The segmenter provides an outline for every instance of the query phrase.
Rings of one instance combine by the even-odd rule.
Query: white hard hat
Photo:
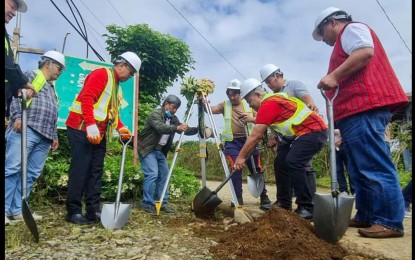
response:
[[[17,7],[16,11],[18,12],[25,13],[27,11],[27,7],[26,3],[22,0],[13,0],[17,5]]]
[[[312,33],[314,40],[318,41],[322,41],[323,39],[322,35],[320,35],[319,30],[320,25],[321,25],[327,22],[330,18],[339,19],[350,19],[351,21],[351,16],[347,14],[347,12],[338,8],[334,7],[328,7],[319,14],[315,21],[315,27]]]
[[[127,51],[127,52],[122,53],[119,57],[121,57],[126,60],[129,64],[134,69],[137,74],[140,69],[141,65],[141,60],[136,53]]]
[[[260,71],[260,74],[262,82],[263,82],[271,75],[276,72],[279,74],[283,74],[282,73],[280,70],[280,68],[273,64],[267,64],[263,66]]]
[[[66,69],[65,58],[65,57],[62,53],[52,50],[45,52],[42,56],[42,57],[49,58],[53,60],[63,66],[63,69]]]
[[[243,98],[250,92],[256,88],[262,85],[257,79],[253,78],[249,78],[242,82],[241,86],[240,87],[241,90],[240,95]]]
[[[241,82],[237,79],[233,79],[229,81],[227,85],[227,89],[240,90]]]

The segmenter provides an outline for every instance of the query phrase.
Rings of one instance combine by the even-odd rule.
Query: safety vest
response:
[[[220,136],[222,141],[232,141],[233,139],[232,124],[232,111],[233,111],[231,102],[227,99],[224,103],[224,128]],[[241,100],[243,105],[243,109],[245,113],[250,113],[251,117],[252,115],[252,111],[248,104],[247,104],[245,100]],[[248,127],[248,132],[249,134],[252,130],[253,124],[251,123],[247,123]]]
[[[5,37],[5,43],[6,55],[8,55],[10,50],[9,41],[8,43],[7,34]],[[5,79],[5,83],[8,83],[8,81],[9,80]]]
[[[266,94],[265,94],[261,101],[261,103],[266,99],[273,96],[279,96],[285,99],[295,102],[297,106],[297,108],[295,112],[291,117],[284,121],[283,122],[271,124],[270,127],[275,131],[280,133],[284,136],[295,136],[295,133],[292,127],[301,124],[312,112],[302,101],[294,97],[290,97],[285,93],[268,93]]]
[[[113,94],[118,95],[122,93],[117,93],[118,84],[116,84],[113,70],[106,68],[108,77],[108,80],[105,88],[98,100],[94,105],[94,119],[98,121],[104,121],[107,117],[108,113],[108,109],[111,98]],[[78,114],[82,114],[81,106],[81,102],[76,100],[76,97],[70,108],[70,112],[71,111]],[[113,118],[111,120],[116,123],[118,123],[118,113],[112,113]],[[118,107],[114,108],[118,110]],[[116,103],[119,104],[119,102]]]

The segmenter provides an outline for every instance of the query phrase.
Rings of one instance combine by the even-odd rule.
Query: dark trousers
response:
[[[231,168],[233,168],[234,163],[240,151],[244,145],[246,141],[246,137],[241,137],[239,138],[234,138],[233,141],[225,142],[225,156],[230,164]],[[233,173],[231,178],[235,191],[237,197],[242,197],[243,190],[242,189],[242,171],[238,170]],[[254,157],[255,166],[257,173],[262,172],[259,151],[256,149],[252,156]],[[250,172],[252,173],[253,171],[252,165],[250,157],[245,161]],[[266,195],[267,191],[264,185],[264,189],[260,195]]]
[[[405,204],[405,208],[408,208],[412,202],[412,178],[409,183],[406,185],[402,191],[403,196],[404,198]]]
[[[291,208],[292,198],[291,188],[292,186],[297,197],[296,202],[298,206],[306,209],[312,211],[313,207],[313,197],[306,172],[306,168],[314,155],[320,151],[327,138],[327,131],[320,131],[304,135],[297,138],[290,144],[279,143],[278,148],[277,155],[274,161],[274,167],[277,190],[277,200],[281,205],[282,207]]]
[[[68,184],[67,201],[66,203],[68,215],[77,214],[82,214],[82,197],[85,196],[85,201],[87,214],[92,214],[95,212],[100,212],[101,179],[103,174],[104,161],[106,150],[106,141],[105,136],[98,145],[94,145],[88,142],[85,132],[68,127],[67,130],[67,135],[69,140],[69,144],[71,148],[71,154],[72,158],[68,175]]]
[[[353,194],[355,193],[354,187],[349,174],[346,174],[345,170],[347,170],[347,154],[344,146],[340,144],[339,150],[335,152],[336,154],[336,172],[337,180],[339,187],[339,191],[341,192],[345,192]],[[346,178],[346,175],[348,176],[349,186],[350,186],[350,190],[349,191],[347,182]]]

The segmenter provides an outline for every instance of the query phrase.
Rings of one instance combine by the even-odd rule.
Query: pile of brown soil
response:
[[[263,214],[256,221],[240,225],[232,226],[225,232],[223,227],[213,225],[211,229],[205,227],[195,230],[195,234],[202,237],[209,237],[219,243],[211,247],[210,252],[215,256],[214,259],[254,259],[258,260],[265,259],[343,259],[347,253],[339,244],[330,244],[318,238],[313,227],[310,222],[301,218],[293,212],[278,208],[273,209]]]

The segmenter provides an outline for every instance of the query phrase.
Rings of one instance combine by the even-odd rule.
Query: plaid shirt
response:
[[[57,129],[58,107],[57,101],[57,97],[55,93],[54,86],[48,82],[46,82],[42,89],[33,97],[30,106],[26,109],[27,119],[27,126],[31,128],[42,135],[46,138],[52,140],[58,140]],[[10,121],[9,128],[13,127],[14,121],[17,119],[21,119],[22,114],[21,107],[21,99],[13,97],[10,107]]]

